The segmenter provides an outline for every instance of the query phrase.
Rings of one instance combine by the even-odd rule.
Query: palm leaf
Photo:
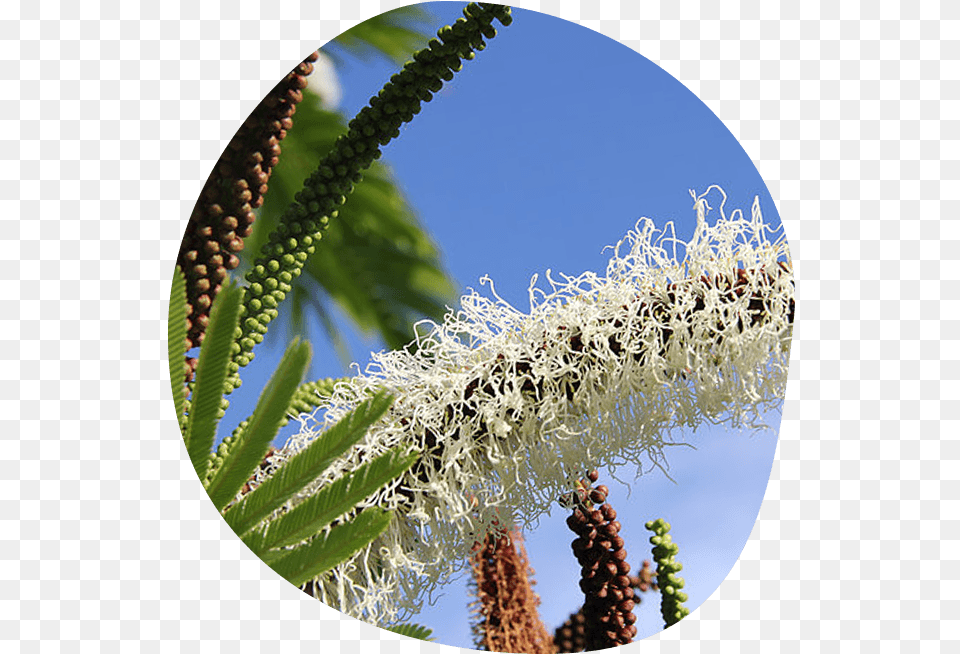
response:
[[[222,510],[236,495],[263,459],[277,433],[300,383],[303,379],[311,356],[310,344],[295,338],[287,349],[276,370],[261,395],[257,405],[246,426],[230,449],[229,455],[210,481],[207,491],[218,510]]]
[[[322,50],[337,63],[343,64],[341,51],[366,59],[376,56],[383,56],[400,65],[415,51],[424,46],[429,38],[429,34],[418,29],[420,25],[425,26],[430,15],[419,6],[406,6],[371,18],[342,33]]]
[[[187,300],[185,279],[179,266],[176,265],[172,282],[168,314],[168,359],[172,393],[177,420],[182,431],[185,427],[184,420],[185,401],[184,362],[184,355],[186,351],[187,323],[186,304]]]
[[[319,536],[308,544],[290,551],[284,557],[271,561],[264,561],[276,572],[296,586],[300,586],[339,565],[367,546],[387,528],[392,517],[392,513],[376,507],[367,507],[351,521],[333,528],[327,533]]]
[[[434,642],[435,638],[432,637],[433,631],[421,625],[413,624],[403,624],[391,627],[385,629],[400,635],[430,642]]]
[[[218,422],[222,414],[221,402],[231,356],[231,349],[240,311],[243,290],[232,281],[228,281],[223,286],[211,308],[209,324],[200,350],[195,383],[191,399],[190,410],[184,434],[185,445],[200,480],[205,479]]]
[[[379,393],[369,400],[365,401],[302,451],[284,464],[278,471],[224,514],[224,518],[234,531],[242,535],[260,523],[308,484],[319,476],[332,462],[365,436],[369,427],[382,417],[394,399],[384,393]],[[237,488],[248,478],[244,477]]]
[[[292,545],[310,538],[328,526],[337,518],[355,508],[357,504],[373,494],[410,468],[419,457],[418,453],[403,454],[396,452],[390,452],[363,465],[351,474],[335,481],[272,522],[267,530],[264,545],[271,548]]]

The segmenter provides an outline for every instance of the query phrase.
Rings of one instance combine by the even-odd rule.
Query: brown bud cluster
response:
[[[177,261],[187,278],[188,349],[201,345],[209,318],[209,310],[229,270],[235,269],[239,264],[238,254],[244,247],[243,239],[250,235],[255,216],[253,211],[261,206],[270,176],[280,154],[280,143],[292,125],[292,118],[318,55],[315,51],[285,77],[257,106],[231,140],[206,182],[189,220]]]
[[[554,644],[557,652],[562,654],[566,653],[581,652],[587,650],[586,637],[586,621],[582,609],[577,612],[572,614],[555,632],[554,639]]]
[[[605,485],[592,486],[599,478],[597,471],[591,471],[581,483],[581,487],[567,503],[574,504],[573,513],[567,520],[567,526],[579,536],[572,542],[572,549],[582,567],[580,586],[585,596],[583,608],[584,644],[587,651],[604,649],[630,643],[637,632],[634,610],[636,600],[623,538],[619,536],[621,525],[616,519],[616,511],[606,501],[609,490]]]
[[[488,534],[483,543],[475,545],[472,566],[477,599],[473,607],[477,620],[473,628],[478,650],[532,654],[554,654],[553,641],[538,614],[540,599],[533,590],[532,574],[519,531],[515,530],[507,535]]]

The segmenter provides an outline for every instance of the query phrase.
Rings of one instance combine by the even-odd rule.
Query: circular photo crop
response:
[[[258,103],[214,166],[189,220],[176,263],[170,302],[170,367],[174,402],[187,453],[209,497],[238,537],[271,569],[299,589],[349,616],[409,636],[477,650],[542,654],[599,650],[638,641],[679,622],[707,600],[734,566],[758,516],[776,449],[795,309],[791,259],[778,212],[752,161],[717,117],[677,80],[630,48],[581,26],[540,13],[485,3],[435,2],[401,8],[359,24],[304,59]]]

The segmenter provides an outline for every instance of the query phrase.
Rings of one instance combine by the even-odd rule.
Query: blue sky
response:
[[[383,160],[391,165],[407,198],[442,250],[444,264],[461,289],[478,288],[480,276],[491,275],[501,296],[520,309],[528,308],[527,287],[533,273],[604,271],[608,257],[602,248],[618,241],[642,217],[652,217],[659,226],[673,219],[681,236],[690,235],[695,218],[689,193],[719,184],[728,194],[727,211],[740,207],[747,213],[755,194],[768,224],[781,223],[776,208],[751,160],[715,115],[677,80],[626,46],[581,26],[540,13],[514,9],[514,24],[502,30],[422,111],[384,151]],[[654,471],[633,484],[630,498],[625,488],[607,479],[634,567],[650,554],[644,522],[661,516],[672,524],[692,610],[705,601],[727,575],[742,550],[756,519],[776,448],[776,431],[754,435],[711,427],[685,437],[699,449],[674,448],[666,454],[675,483]],[[569,548],[574,535],[564,526],[566,512],[558,509],[525,538],[542,600],[541,615],[551,630],[581,604],[578,567]],[[465,579],[448,585],[444,597],[414,620],[433,629],[439,643],[472,648]],[[397,69],[387,61],[347,59],[338,72],[343,91],[339,110],[352,117]],[[221,437],[252,411],[257,396],[282,355],[281,348],[260,347],[255,362],[243,371],[244,386],[232,396]],[[316,341],[309,379],[346,374],[329,344]],[[650,593],[638,611],[640,638],[661,631],[658,597]],[[429,3],[437,28],[460,17],[463,3]],[[347,340],[361,368],[382,344],[350,335]],[[773,413],[767,422],[777,429],[780,414]],[[633,479],[633,471],[624,470],[621,478]]]

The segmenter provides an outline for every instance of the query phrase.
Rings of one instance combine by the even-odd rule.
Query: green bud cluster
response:
[[[319,380],[305,383],[298,387],[287,412],[280,424],[284,426],[288,423],[290,418],[300,415],[310,413],[318,406],[323,396],[332,396],[334,385],[341,380],[330,378]]]
[[[232,446],[238,439],[234,436],[228,436],[223,439],[217,449],[210,454],[210,462],[205,479],[203,480],[204,486],[208,485],[217,471],[222,465],[229,453]]]
[[[381,148],[399,135],[401,125],[412,120],[419,111],[423,102],[429,102],[435,93],[462,68],[462,60],[472,60],[475,52],[485,48],[485,40],[495,37],[494,18],[506,27],[512,20],[509,7],[486,3],[469,3],[454,25],[442,27],[434,38],[395,74],[348,125],[348,132],[339,137],[330,153],[323,159],[280,219],[280,223],[245,278],[248,282],[234,343],[230,373],[235,382],[239,382],[238,371],[253,359],[253,349],[262,340],[270,322],[277,317],[279,305],[289,292],[328,224],[362,178],[362,172],[381,156]]]
[[[682,604],[688,600],[688,595],[681,590],[685,583],[683,578],[675,575],[682,569],[682,564],[675,559],[679,549],[678,545],[673,542],[669,533],[671,526],[661,519],[645,523],[646,529],[654,532],[654,536],[650,537],[650,542],[653,546],[652,553],[657,565],[657,584],[661,593],[661,612],[666,628],[674,625],[689,614],[689,609]]]

